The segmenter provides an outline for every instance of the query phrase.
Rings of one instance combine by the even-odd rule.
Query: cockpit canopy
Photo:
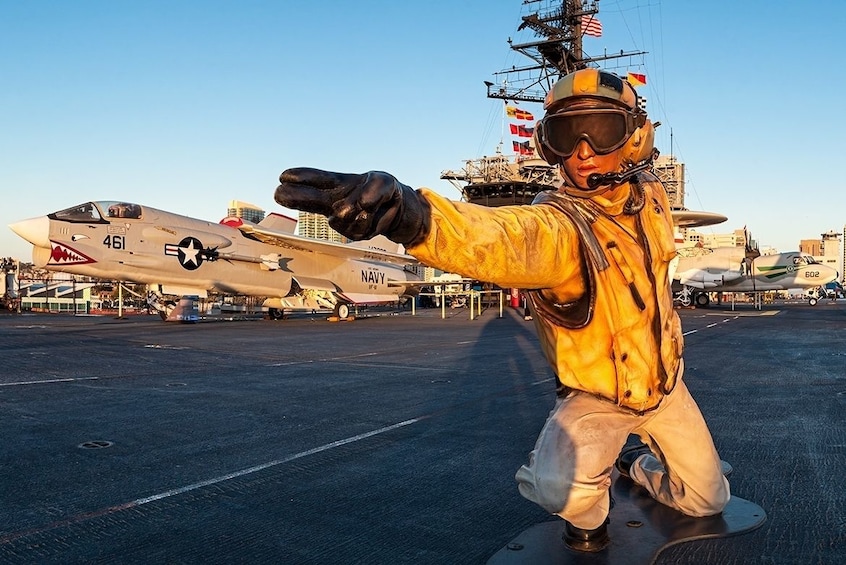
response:
[[[804,254],[800,254],[802,255],[797,255],[793,256],[792,261],[793,259],[793,264],[798,266],[803,265],[808,265],[819,264],[812,256]]]
[[[143,215],[143,210],[140,205],[122,201],[100,201],[96,202],[88,202],[47,215],[52,219],[72,222],[87,223],[106,222],[110,219],[116,218],[125,219],[140,219]]]
[[[108,205],[107,212],[108,217],[140,219],[142,214],[140,205],[124,202],[119,202]]]

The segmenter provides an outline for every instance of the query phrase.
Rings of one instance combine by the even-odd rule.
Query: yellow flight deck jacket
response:
[[[542,349],[553,368],[563,393],[570,388],[595,394],[637,413],[654,409],[676,384],[683,347],[680,321],[673,307],[667,267],[675,255],[672,218],[666,194],[660,182],[650,174],[640,173],[637,183],[624,183],[598,197],[579,198],[552,191],[540,193],[532,206],[489,207],[448,200],[426,188],[418,190],[431,206],[431,230],[423,241],[409,247],[408,252],[430,266],[504,287],[528,289]]]

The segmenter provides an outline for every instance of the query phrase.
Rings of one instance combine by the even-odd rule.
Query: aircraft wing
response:
[[[307,238],[279,231],[269,229],[256,225],[245,225],[237,226],[244,235],[267,244],[303,252],[322,254],[349,259],[377,261],[402,265],[419,265],[419,261],[409,255],[388,252],[380,249],[366,248],[350,245]]]

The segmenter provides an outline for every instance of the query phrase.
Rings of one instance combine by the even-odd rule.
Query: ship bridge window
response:
[[[91,202],[86,203],[53,213],[48,215],[51,219],[72,222],[88,223],[95,222],[104,222],[104,221],[97,207]]]

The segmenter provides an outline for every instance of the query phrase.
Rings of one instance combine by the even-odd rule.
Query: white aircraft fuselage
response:
[[[162,294],[206,296],[209,292],[270,298],[265,305],[278,308],[315,308],[314,296],[323,295],[323,308],[326,301],[349,304],[390,302],[411,291],[420,278],[405,267],[418,264],[414,257],[358,244],[340,244],[302,237],[263,225],[236,221],[229,224],[209,222],[127,202],[100,201],[86,203],[48,215],[12,224],[10,228],[33,245],[33,261],[37,267],[104,279],[159,285]],[[291,229],[295,221],[289,219]]]
[[[675,282],[697,289],[722,292],[747,292],[819,287],[836,279],[837,271],[829,266],[818,263],[809,255],[797,251],[747,258],[744,247],[697,248],[699,247],[679,248],[679,261],[673,278]]]

